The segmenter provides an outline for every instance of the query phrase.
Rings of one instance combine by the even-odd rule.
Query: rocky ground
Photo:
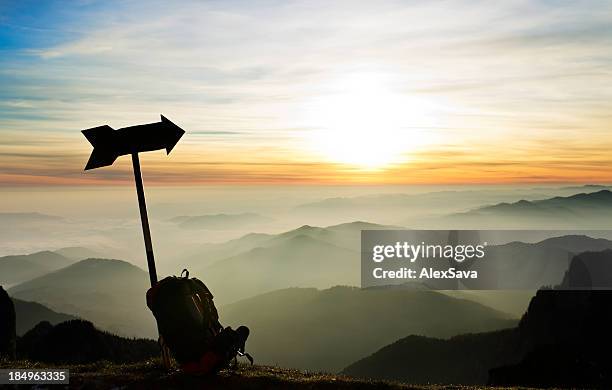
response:
[[[169,371],[164,369],[156,359],[132,364],[115,364],[104,362],[85,365],[53,366],[53,368],[70,368],[70,388],[79,389],[183,389],[187,388],[218,389],[308,389],[312,390],[325,389],[364,389],[373,390],[386,389],[390,390],[401,389],[442,390],[450,389],[467,390],[484,389],[489,387],[457,386],[440,386],[436,385],[414,386],[404,384],[378,381],[357,380],[347,377],[321,373],[306,372],[276,367],[240,365],[230,370],[225,370],[214,376],[188,375],[176,370]],[[51,368],[49,365],[21,361],[0,363],[0,368]]]

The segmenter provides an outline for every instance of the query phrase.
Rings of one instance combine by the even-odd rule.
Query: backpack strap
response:
[[[245,357],[249,360],[250,364],[252,365],[254,364],[254,360],[250,354],[239,350],[238,349],[237,354],[238,356]]]
[[[186,269],[183,269],[181,273],[181,277],[188,278],[189,278],[189,273],[188,269],[184,268]],[[182,275],[185,274],[185,276]]]

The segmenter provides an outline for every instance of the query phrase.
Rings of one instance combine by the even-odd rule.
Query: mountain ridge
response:
[[[464,225],[491,228],[509,228],[513,227],[528,228],[543,228],[552,229],[565,227],[574,229],[587,228],[608,228],[610,225],[608,221],[612,215],[612,191],[604,189],[595,192],[574,194],[569,196],[557,196],[549,198],[534,200],[521,200],[511,203],[504,202],[486,206],[482,206],[468,211],[448,215],[452,222]]]
[[[11,285],[41,276],[45,274],[69,265],[73,261],[66,257],[52,251],[39,251],[25,255],[12,255],[0,257],[0,284]]]
[[[280,364],[289,367],[319,371],[337,371],[366,353],[370,353],[399,337],[412,333],[443,337],[449,337],[467,331],[490,330],[513,326],[517,321],[496,310],[469,300],[452,298],[434,291],[403,289],[364,289],[346,286],[337,286],[325,289],[305,288],[288,288],[265,293],[230,304],[219,307],[221,323],[233,326],[247,324],[252,331],[247,347],[263,364]],[[448,321],[439,321],[442,314]]]
[[[41,303],[53,310],[80,317],[93,322],[103,329],[124,336],[140,336],[155,337],[156,332],[154,319],[144,303],[144,297],[150,283],[147,272],[136,266],[123,260],[90,258],[80,261],[71,265],[12,287],[8,290],[10,295],[19,299]]]
[[[77,317],[68,314],[56,312],[41,304],[36,302],[24,301],[11,296],[11,299],[15,305],[16,321],[16,330],[18,337],[24,334],[42,321],[46,321],[53,325],[70,320],[77,319]]]

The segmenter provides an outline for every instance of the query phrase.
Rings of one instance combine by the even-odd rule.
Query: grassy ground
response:
[[[388,382],[359,380],[346,377],[320,373],[313,373],[274,367],[241,365],[231,370],[225,370],[215,376],[186,375],[177,370],[167,371],[160,364],[157,359],[143,362],[131,364],[114,364],[106,362],[84,365],[59,366],[54,368],[70,368],[70,388],[85,389],[133,388],[138,389],[178,389],[191,388],[232,390],[233,389],[308,389],[312,390],[325,389],[351,389],[384,390],[409,389],[436,390],[459,389],[463,390],[484,389],[488,387],[458,386],[413,386]],[[24,361],[18,362],[0,362],[0,368],[51,368],[50,366]]]

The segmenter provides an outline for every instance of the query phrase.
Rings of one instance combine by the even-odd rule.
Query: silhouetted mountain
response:
[[[247,346],[260,363],[313,370],[336,371],[358,358],[367,354],[398,338],[410,333],[439,337],[447,337],[466,332],[490,330],[513,326],[516,322],[499,312],[471,301],[454,299],[437,292],[398,288],[388,289],[361,289],[353,287],[336,287],[325,290],[295,288],[280,290],[250,298],[220,308],[220,320],[225,325],[247,324],[252,331]]]
[[[597,252],[588,252],[582,253],[573,257],[568,269],[560,285],[564,289],[584,290],[597,289],[612,289],[612,250],[608,250]]]
[[[221,303],[232,302],[236,300],[270,291],[293,286],[300,287],[312,287],[325,288],[337,284],[358,285],[360,280],[359,252],[342,248],[326,242],[317,240],[307,235],[299,235],[281,240],[273,246],[262,248],[256,248],[236,256],[225,259],[205,268],[200,274],[205,276],[208,285],[214,293],[217,301]]]
[[[12,296],[23,300],[39,302],[54,310],[74,315],[92,321],[105,330],[124,335],[154,337],[156,332],[154,319],[145,305],[145,293],[149,286],[148,274],[141,269],[125,261],[104,259],[86,259],[69,266],[13,287],[9,291]]]
[[[76,317],[67,314],[55,312],[41,304],[34,302],[29,302],[14,298],[12,298],[15,307],[16,317],[16,326],[18,335],[22,335],[31,329],[37,324],[43,321],[46,321],[53,325],[58,323],[76,319]]]
[[[609,388],[612,384],[612,362],[609,358],[609,352],[612,347],[610,332],[612,325],[612,313],[609,306],[612,301],[612,291],[574,291],[545,290],[539,291],[532,301],[518,328],[520,343],[529,351],[521,361],[491,370],[489,383],[496,385],[507,385],[518,384],[530,386],[597,387]]]
[[[536,290],[542,287],[558,285],[563,278],[572,258],[578,253],[585,250],[598,250],[612,248],[612,241],[604,239],[596,239],[582,235],[569,235],[551,238],[535,243],[512,242],[501,245],[492,245],[487,248],[487,256],[486,261],[473,261],[463,263],[470,265],[470,269],[477,270],[481,277],[474,281],[464,281],[465,285],[471,288],[480,288],[479,282],[488,288],[506,289],[510,290],[517,289]]]
[[[159,355],[159,347],[156,341],[144,339],[127,339],[96,329],[91,322],[80,320],[71,320],[54,326],[47,322],[41,322],[19,339],[17,344],[18,356],[22,359],[60,364],[81,364],[105,360],[113,362],[132,362],[139,361]]]
[[[16,317],[14,305],[6,290],[0,285],[0,360],[14,360],[16,356],[16,341],[17,337],[16,330]]]
[[[565,209],[570,212],[578,210],[582,210],[586,211],[603,208],[609,210],[612,204],[612,192],[608,189],[590,193],[582,193],[566,197],[556,197],[549,199],[530,201],[522,200],[512,204],[507,204],[503,203],[498,205],[485,207],[480,209],[482,211],[506,211],[515,212],[523,210],[530,211],[539,211],[543,212],[550,211],[561,211]]]
[[[347,367],[342,372],[348,375],[378,379],[392,379],[412,383],[444,383],[483,384],[532,386],[609,387],[612,382],[612,364],[608,356],[612,343],[609,333],[612,322],[612,314],[609,309],[612,291],[574,291],[540,290],[532,300],[528,309],[517,328],[494,332],[463,335],[446,340],[432,339],[415,336],[406,337]]]
[[[444,384],[448,383],[469,385],[486,383],[488,379],[488,367],[495,367],[511,361],[513,356],[509,352],[507,347],[518,340],[517,333],[514,329],[506,329],[487,333],[467,334],[453,337],[448,340],[413,335],[401,339],[379,350],[373,354],[350,365],[343,370],[343,374],[355,377],[400,381],[415,384],[439,383]]]
[[[272,219],[255,213],[243,213],[241,214],[220,214],[212,215],[190,216],[180,216],[170,219],[170,222],[176,223],[180,228],[189,229],[218,230],[222,230],[242,228],[251,226],[255,226],[268,223],[272,221]]]
[[[0,257],[0,284],[10,285],[29,280],[66,266],[72,263],[72,260],[54,252],[47,251],[43,251],[27,255],[17,255]]]
[[[451,215],[453,222],[480,224],[484,227],[492,227],[509,228],[517,225],[523,228],[527,227],[539,227],[558,228],[562,227],[581,228],[590,228],[607,227],[609,219],[612,215],[612,192],[606,189],[594,192],[576,194],[571,196],[529,201],[524,199],[514,203],[501,203],[490,206],[483,207],[464,213]]]

